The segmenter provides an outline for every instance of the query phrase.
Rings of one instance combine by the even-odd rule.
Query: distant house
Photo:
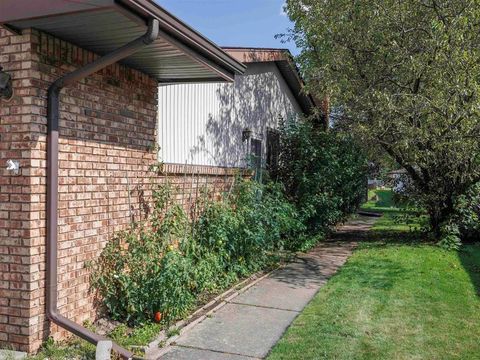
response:
[[[378,179],[368,179],[368,189],[377,189],[384,186],[384,182],[382,180]]]
[[[390,171],[387,175],[390,181],[392,188],[395,193],[403,193],[407,190],[408,186],[411,182],[411,178],[409,177],[408,173],[405,169],[401,168],[403,169],[394,170]]]
[[[159,130],[160,158],[165,164],[167,171],[172,169],[183,170],[182,163],[189,167],[204,166],[215,168],[228,168],[245,167],[249,161],[256,168],[274,166],[278,157],[278,129],[281,121],[296,117],[300,114],[310,115],[315,105],[313,98],[302,91],[304,85],[289,51],[284,49],[248,48],[224,48],[224,51],[247,67],[245,74],[236,74],[233,83],[216,82],[204,83],[161,84],[159,88]]]

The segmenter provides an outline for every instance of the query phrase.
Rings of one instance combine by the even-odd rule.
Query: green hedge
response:
[[[312,233],[327,232],[329,228],[357,210],[361,204],[365,200],[368,168],[366,158],[350,137],[344,134],[332,131],[326,132],[317,130],[310,121],[290,121],[283,125],[281,136],[281,152],[279,168],[273,176],[285,185],[287,196],[301,214],[302,220]]]
[[[465,194],[456,198],[454,204],[454,211],[450,219],[443,224],[441,228],[441,238],[438,245],[450,250],[458,250],[462,244],[462,242],[472,242],[480,240],[480,183],[477,183],[468,189]]]

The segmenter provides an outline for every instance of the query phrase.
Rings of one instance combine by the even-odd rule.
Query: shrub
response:
[[[281,133],[281,145],[282,149],[279,167],[274,176],[285,185],[286,193],[301,215],[303,221],[311,232],[320,233],[326,233],[331,226],[344,219],[347,215],[356,211],[364,199],[366,192],[367,162],[365,157],[350,137],[333,131],[327,132],[316,129],[310,121],[289,121],[283,125]]]
[[[478,183],[473,186],[463,195],[458,197],[455,202],[455,211],[452,220],[458,227],[460,237],[465,241],[480,240],[480,183]]]
[[[464,241],[478,241],[480,238],[480,183],[477,183],[468,189],[465,194],[457,197],[454,202],[454,211],[450,219],[442,224],[440,230],[440,238],[438,245],[448,250],[458,250]]]
[[[146,222],[134,224],[130,229],[117,233],[112,241],[108,243],[98,260],[90,264],[92,270],[91,287],[97,291],[108,313],[113,319],[127,322],[133,325],[153,319],[153,315],[160,311],[165,322],[183,317],[195,304],[199,295],[224,288],[241,277],[246,276],[274,262],[276,251],[283,248],[287,237],[301,231],[302,227],[294,207],[286,201],[279,185],[265,186],[238,178],[234,187],[221,201],[212,201],[205,192],[196,204],[198,215],[194,222],[189,222],[183,209],[173,202],[170,186],[155,187],[153,192],[154,206],[151,218]]]
[[[175,243],[180,240],[180,230],[186,219],[185,215],[180,207],[167,201],[169,194],[163,188],[159,188],[154,194],[155,206],[151,223],[137,223],[128,230],[119,232],[115,235],[114,239],[108,243],[98,260],[90,265],[92,267],[91,286],[98,291],[108,312],[113,319],[136,323],[151,319],[156,311],[163,311],[166,319],[179,317],[190,308],[195,299],[187,290],[191,285],[188,272],[192,265],[189,259],[183,256],[175,247]],[[166,205],[171,205],[168,210]]]
[[[440,240],[438,243],[439,246],[447,250],[459,250],[461,243],[459,227],[455,224],[444,224],[441,228]]]

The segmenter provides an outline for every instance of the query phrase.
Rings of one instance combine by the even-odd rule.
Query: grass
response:
[[[401,209],[399,206],[394,204],[393,197],[394,195],[392,191],[388,189],[382,190],[369,190],[368,195],[368,201],[361,208],[365,210],[370,210],[380,212],[397,212]]]
[[[369,200],[362,206],[362,210],[382,213],[383,217],[376,222],[373,228],[374,231],[403,232],[403,233],[414,230],[420,230],[427,220],[426,216],[419,214],[418,210],[408,207],[407,204],[395,204],[393,192],[388,189],[381,190],[369,191]]]
[[[402,210],[393,206],[390,193],[380,191],[376,200],[366,204],[365,209],[381,211],[385,214],[371,230],[371,240],[361,243],[350,259],[317,295],[291,326],[279,343],[273,349],[268,359],[436,359],[480,359],[480,256],[480,244],[465,246],[458,252],[449,252],[421,241],[419,233],[408,231],[409,226],[394,219]]]
[[[79,338],[75,337],[65,341],[59,342],[55,342],[51,338],[44,342],[40,351],[36,355],[27,357],[28,360],[55,360],[76,359],[80,360],[95,359],[95,346]]]
[[[60,342],[55,342],[51,339],[46,341],[37,355],[28,357],[28,360],[63,360],[67,359],[72,360],[86,360],[95,359],[95,346],[77,337],[73,337],[68,340]],[[140,355],[138,347],[148,345],[159,333],[163,329],[163,324],[150,323],[131,329],[124,325],[118,326],[107,336],[121,346],[139,354]],[[89,328],[94,331],[95,330],[90,324]]]

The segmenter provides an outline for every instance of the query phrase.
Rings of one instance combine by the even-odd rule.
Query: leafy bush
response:
[[[288,236],[304,230],[294,207],[286,201],[279,185],[262,186],[252,181],[246,181],[239,178],[230,193],[226,194],[222,201],[212,201],[207,194],[203,194],[196,205],[198,216],[193,222],[189,222],[183,209],[174,203],[169,186],[156,187],[154,191],[154,209],[148,222],[134,224],[130,229],[117,233],[113,240],[108,243],[98,260],[92,263],[91,287],[97,290],[108,313],[113,319],[135,324],[151,320],[156,312],[161,312],[165,322],[182,317],[196,305],[196,300],[199,295],[224,288],[239,278],[263,268],[276,260],[274,256],[277,250],[282,249]]]
[[[440,240],[438,243],[439,246],[447,250],[459,250],[461,243],[460,234],[460,230],[456,224],[444,224],[441,228],[441,233]]]
[[[465,194],[457,197],[454,202],[454,211],[450,219],[444,222],[440,229],[440,238],[438,245],[448,250],[457,250],[461,247],[462,241],[478,241],[480,238],[480,183],[477,183],[468,189]]]
[[[113,319],[133,323],[150,319],[157,310],[167,309],[166,318],[171,317],[175,318],[185,313],[193,303],[195,299],[190,292],[186,291],[191,285],[188,273],[192,265],[189,259],[185,257],[176,249],[175,244],[179,240],[178,233],[180,226],[186,219],[181,209],[173,204],[169,209],[165,210],[168,203],[160,201],[160,196],[167,198],[158,191],[155,196],[157,205],[162,204],[165,213],[160,215],[160,208],[155,208],[154,216],[150,224],[137,224],[128,230],[117,233],[112,241],[108,243],[98,260],[92,265],[91,286],[99,291],[106,309]],[[159,218],[163,218],[163,223]]]
[[[454,204],[455,211],[448,224],[454,224],[457,229],[456,233],[460,242],[460,239],[464,241],[475,241],[480,239],[480,183],[477,183],[468,189],[466,193],[456,198]]]
[[[265,262],[265,257],[270,253],[283,248],[289,243],[290,239],[302,232],[304,228],[294,206],[287,201],[284,195],[280,184],[269,183],[268,185],[261,185],[252,181],[240,181],[235,188],[235,194],[227,197],[221,202],[207,204],[203,213],[198,222],[197,242],[204,248],[214,249],[224,256],[226,269],[239,263],[251,271],[260,268]]]
[[[279,168],[274,176],[284,184],[289,198],[296,206],[301,216],[303,221],[311,232],[320,233],[326,233],[331,226],[344,219],[346,215],[356,211],[364,199],[366,191],[366,179],[368,168],[365,157],[350,137],[333,131],[329,132],[319,131],[308,121],[290,121],[283,125],[281,136],[281,145],[282,149]]]

